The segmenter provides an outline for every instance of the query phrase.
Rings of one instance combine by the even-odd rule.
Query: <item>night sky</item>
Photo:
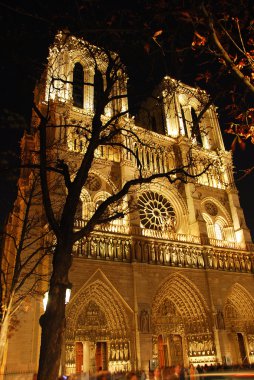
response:
[[[126,65],[129,77],[129,92],[132,107],[131,112],[135,115],[140,103],[161,79],[164,75],[168,74],[190,85],[199,85],[213,95],[216,91],[217,82],[204,83],[196,82],[197,74],[202,70],[211,70],[214,74],[220,69],[217,63],[203,53],[198,61],[194,52],[188,48],[193,38],[193,29],[191,24],[176,20],[174,11],[179,8],[180,1],[121,1],[79,0],[75,2],[69,1],[59,1],[47,2],[27,0],[21,1],[3,1],[0,5],[0,34],[2,58],[0,65],[1,78],[0,121],[1,134],[0,149],[1,178],[0,183],[0,219],[2,223],[15,198],[15,179],[18,173],[10,169],[17,166],[17,158],[20,139],[25,128],[29,130],[34,86],[45,66],[49,45],[58,29],[68,26],[69,30],[75,34],[82,35],[95,44],[109,47],[119,53]],[[254,172],[236,183],[240,193],[240,201],[245,213],[247,224],[254,237]],[[234,136],[225,135],[224,131],[229,118],[225,109],[230,92],[230,82],[235,80],[230,77],[221,79],[221,84],[224,88],[224,96],[216,99],[222,131],[226,146],[229,150]],[[234,156],[236,178],[240,177],[244,169],[254,166],[254,146],[248,143],[244,151],[237,147]],[[164,30],[160,42],[162,50],[151,37],[158,30]],[[232,1],[232,9],[237,2]]]

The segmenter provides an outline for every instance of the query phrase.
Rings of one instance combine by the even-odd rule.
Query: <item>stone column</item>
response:
[[[90,354],[89,343],[88,341],[84,341],[83,344],[83,372],[89,374],[90,364]]]

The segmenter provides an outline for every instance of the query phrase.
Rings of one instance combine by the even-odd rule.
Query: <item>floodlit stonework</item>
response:
[[[113,372],[134,369],[145,369],[179,363],[187,364],[236,363],[254,363],[254,260],[251,240],[233,179],[231,154],[225,151],[215,107],[209,106],[193,131],[193,124],[208,97],[203,91],[189,87],[167,76],[143,107],[150,113],[142,111],[136,121],[128,115],[127,75],[119,70],[117,82],[111,93],[118,95],[106,108],[102,118],[104,123],[117,112],[121,114],[119,124],[124,126],[120,144],[98,146],[89,179],[82,192],[76,220],[76,229],[82,228],[101,202],[118,190],[128,180],[139,177],[141,167],[145,177],[153,173],[164,173],[187,161],[190,151],[195,163],[192,168],[193,179],[169,183],[163,176],[149,184],[137,186],[134,191],[123,199],[120,208],[127,211],[131,202],[132,208],[123,218],[96,227],[93,233],[75,244],[70,279],[72,286],[71,298],[66,308],[66,332],[62,358],[62,372],[68,374],[84,371],[96,372],[100,366]],[[52,131],[52,157],[71,160],[73,173],[88,145],[89,129],[94,111],[95,58],[100,72],[105,72],[110,61],[102,51],[75,37],[67,38],[60,32],[49,54],[47,71],[35,91],[35,101],[39,111],[49,110],[51,124],[62,126]],[[20,328],[9,340],[5,379],[31,378],[37,367],[40,337],[39,318],[43,311],[42,297],[35,300],[27,313],[22,314]],[[24,135],[21,146],[24,153],[38,149],[37,131],[38,118],[34,113],[32,135]],[[72,82],[79,74],[85,84],[81,92]],[[56,184],[53,190],[56,203],[62,196],[61,185]],[[206,172],[195,178],[209,161],[214,163]],[[22,186],[29,186],[29,179],[22,177]],[[82,134],[73,125],[83,126]],[[139,136],[141,143],[133,138],[134,133]],[[180,175],[172,172],[172,180]]]

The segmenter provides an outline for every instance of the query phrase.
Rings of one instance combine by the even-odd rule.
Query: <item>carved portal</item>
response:
[[[185,355],[189,355],[189,360],[196,363],[203,363],[205,360],[212,363],[216,360],[215,356],[216,352],[215,348],[214,339],[212,332],[212,322],[209,317],[208,309],[202,296],[197,288],[188,279],[183,276],[178,274],[174,274],[169,277],[161,287],[157,293],[153,303],[152,314],[152,332],[158,337],[162,336],[164,341],[169,345],[169,351],[170,361],[164,365],[170,365],[174,360],[178,360]],[[163,357],[166,358],[166,352]],[[178,350],[182,350],[181,354]]]
[[[66,350],[66,358],[65,362],[66,368],[69,368],[68,373],[74,373],[77,366],[77,354],[75,357],[75,345],[78,342],[83,343],[84,354],[84,363],[86,359],[88,367],[92,372],[98,370],[100,363],[112,372],[130,370],[130,365],[131,329],[129,324],[132,319],[132,311],[125,306],[118,293],[106,278],[99,270],[96,274],[97,278],[92,280],[86,287],[81,288],[77,295],[69,305],[67,309]]]

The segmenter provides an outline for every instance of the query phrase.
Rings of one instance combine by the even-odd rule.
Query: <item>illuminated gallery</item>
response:
[[[112,93],[112,100],[107,104],[101,117],[104,124],[118,114],[117,123],[122,129],[112,144],[102,144],[96,149],[93,163],[76,212],[76,229],[82,228],[102,202],[120,189],[128,181],[143,176],[163,173],[185,164],[191,158],[193,164],[191,168],[192,177],[185,179],[177,171],[171,173],[171,184],[163,175],[147,184],[138,185],[119,202],[117,207],[123,211],[123,217],[97,226],[91,234],[75,243],[70,278],[72,285],[70,300],[66,307],[66,328],[61,363],[62,373],[95,372],[100,367],[114,372],[132,369],[151,369],[157,365],[221,363],[254,363],[254,288],[253,275],[254,265],[250,233],[246,225],[233,178],[232,154],[225,151],[215,106],[211,105],[198,118],[202,105],[209,99],[205,92],[188,86],[166,76],[149,99],[142,105],[142,110],[136,119],[128,115],[127,74],[119,69]],[[103,90],[109,60],[103,51],[78,38],[59,33],[50,49],[46,70],[35,90],[35,104],[42,114],[49,112],[52,129],[50,136],[52,145],[51,157],[71,162],[73,174],[86,150],[98,92]],[[37,371],[40,342],[39,318],[43,313],[43,296],[31,300],[32,305],[21,317],[20,328],[9,338],[5,372],[10,373],[32,373]],[[22,157],[30,157],[38,148],[38,133],[39,117],[33,112],[31,133],[23,135],[21,143]],[[51,196],[57,200],[62,196],[61,184],[52,182]],[[29,171],[23,171],[19,183],[22,188],[29,188]],[[50,264],[46,262],[39,268],[46,273]],[[45,281],[40,293],[46,293],[48,289]],[[206,162],[214,163],[203,172]],[[37,206],[43,216],[42,206]]]

